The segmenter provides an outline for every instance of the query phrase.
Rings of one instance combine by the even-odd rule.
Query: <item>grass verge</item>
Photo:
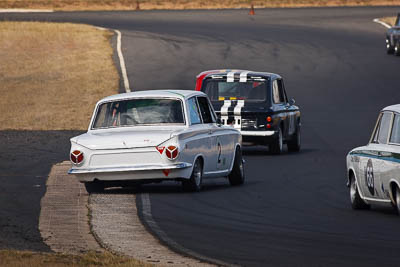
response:
[[[113,51],[110,44],[110,39],[113,33],[99,30],[92,26],[63,23],[15,22],[0,22],[0,95],[0,130],[10,129],[21,130],[83,130],[87,129],[95,103],[102,97],[117,93],[119,77],[112,59]]]
[[[91,252],[81,255],[71,255],[55,253],[38,253],[23,251],[0,250],[0,266],[18,267],[21,266],[39,267],[44,266],[58,267],[69,266],[108,266],[123,267],[127,266],[134,267],[141,267],[154,266],[152,265],[143,263],[136,260],[111,254],[110,252],[100,253]]]
[[[213,9],[236,8],[249,8],[252,3],[257,8],[297,7],[316,7],[339,6],[387,6],[400,5],[400,0],[221,0],[217,1],[211,0],[0,0],[0,8],[22,8],[43,9],[66,10],[133,10],[137,8],[139,3],[139,8],[144,10],[153,9]]]
[[[386,23],[391,26],[395,25],[395,22],[397,17],[382,17],[384,18],[379,18],[379,20]]]

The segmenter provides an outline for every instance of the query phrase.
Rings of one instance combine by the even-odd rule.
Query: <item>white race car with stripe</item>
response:
[[[289,151],[299,151],[301,144],[301,128],[300,111],[298,106],[294,105],[294,99],[288,99],[282,77],[273,73],[259,72],[243,70],[212,70],[203,72],[198,75],[195,90],[205,92],[209,97],[217,114],[220,119],[222,124],[231,126],[241,132],[244,141],[270,146],[269,147],[272,153],[278,154],[282,152],[283,144],[287,144]]]
[[[244,173],[241,149],[241,133],[235,129],[217,124],[217,119],[213,109],[206,95],[200,92],[180,90],[151,90],[115,95],[102,99],[97,104],[87,133],[72,138],[70,156],[72,167],[69,172],[77,177],[79,181],[85,183],[88,192],[100,191],[109,186],[121,186],[142,183],[157,182],[165,180],[174,180],[181,181],[185,189],[196,191],[200,190],[203,178],[222,177],[228,177],[231,185],[241,185],[244,181]]]
[[[360,209],[369,208],[371,204],[381,203],[395,206],[400,213],[400,105],[394,105],[384,108],[380,113],[377,122],[369,142],[366,146],[358,147],[350,151],[347,156],[347,171],[348,185],[350,189],[350,198],[353,209]]]

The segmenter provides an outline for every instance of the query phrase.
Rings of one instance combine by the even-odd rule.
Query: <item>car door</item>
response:
[[[389,133],[392,117],[392,112],[383,112],[379,117],[378,122],[370,142],[360,159],[360,167],[359,184],[365,197],[376,199],[384,199],[386,194],[381,178],[381,174],[384,167],[384,156],[387,155],[385,151],[387,147]]]
[[[295,133],[296,129],[296,115],[297,107],[293,105],[290,104],[287,96],[283,79],[278,79],[278,85],[280,89],[282,92],[285,102],[286,115],[288,119],[288,123],[287,132],[288,135],[292,135]]]
[[[272,95],[274,110],[276,114],[280,117],[280,119],[283,123],[282,135],[286,137],[288,133],[289,124],[288,109],[287,101],[283,92],[282,84],[282,80],[281,79],[277,79],[272,82]]]
[[[211,153],[212,149],[212,141],[210,137],[211,134],[209,125],[207,123],[203,123],[203,121],[197,99],[195,96],[188,99],[188,110],[190,121],[190,126],[192,130],[195,134],[187,141],[187,145],[192,151],[193,156],[198,155],[196,154],[202,153],[204,157],[204,161],[203,172],[208,172],[215,167],[213,167],[213,161],[209,160],[209,156],[213,154]]]
[[[209,130],[209,139],[211,142],[211,147],[210,152],[208,155],[211,163],[212,169],[209,171],[215,171],[224,170],[228,168],[229,164],[232,159],[232,143],[226,129],[222,127],[218,127],[216,124],[216,118],[215,114],[207,97],[199,96],[198,99],[201,114],[204,122],[207,126]]]
[[[207,97],[202,96],[198,96],[197,101],[202,119],[202,123],[204,127],[207,131],[207,138],[206,142],[210,145],[208,151],[203,152],[204,156],[208,159],[205,159],[207,167],[203,170],[206,172],[212,172],[216,170],[217,154],[221,152],[221,148],[216,146],[220,145],[219,140],[217,140],[217,136],[215,134],[215,129],[214,125],[216,120],[211,111]]]
[[[395,181],[400,185],[400,113],[393,113],[392,121],[389,133],[389,140],[385,150],[381,152],[382,167],[381,174],[382,188],[385,199],[390,199],[390,182]]]

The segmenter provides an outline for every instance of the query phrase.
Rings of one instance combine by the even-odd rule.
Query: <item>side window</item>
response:
[[[189,115],[191,123],[192,124],[197,124],[201,123],[201,121],[199,112],[196,99],[197,98],[193,97],[188,100],[188,105]]]
[[[208,101],[206,97],[197,97],[200,109],[200,111],[203,121],[203,123],[212,123],[214,122],[209,105]]]
[[[382,113],[380,113],[377,120],[375,128],[373,134],[371,138],[371,142],[374,143],[378,143],[378,134],[380,126],[381,119],[382,115]]]
[[[395,114],[395,118],[394,116],[392,131],[391,132],[390,143],[400,144],[400,116],[399,114]]]
[[[273,102],[276,104],[281,103],[279,92],[279,89],[277,81],[278,80],[274,80],[273,83],[273,87],[272,85],[273,91],[272,89],[273,97]]]
[[[378,143],[382,144],[386,144],[389,132],[389,130],[392,114],[391,112],[386,112],[384,113],[383,113],[380,124],[378,135],[378,140],[377,138]]]
[[[277,82],[278,82],[278,86],[280,99],[281,102],[287,102],[287,98],[284,86],[284,83],[282,79],[278,79]]]

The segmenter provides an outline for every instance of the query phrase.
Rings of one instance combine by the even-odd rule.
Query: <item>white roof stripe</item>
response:
[[[227,82],[234,82],[234,76],[235,72],[233,71],[232,71],[228,73],[227,76]]]
[[[247,76],[250,71],[244,71],[240,73],[240,78],[239,82],[247,82]]]

